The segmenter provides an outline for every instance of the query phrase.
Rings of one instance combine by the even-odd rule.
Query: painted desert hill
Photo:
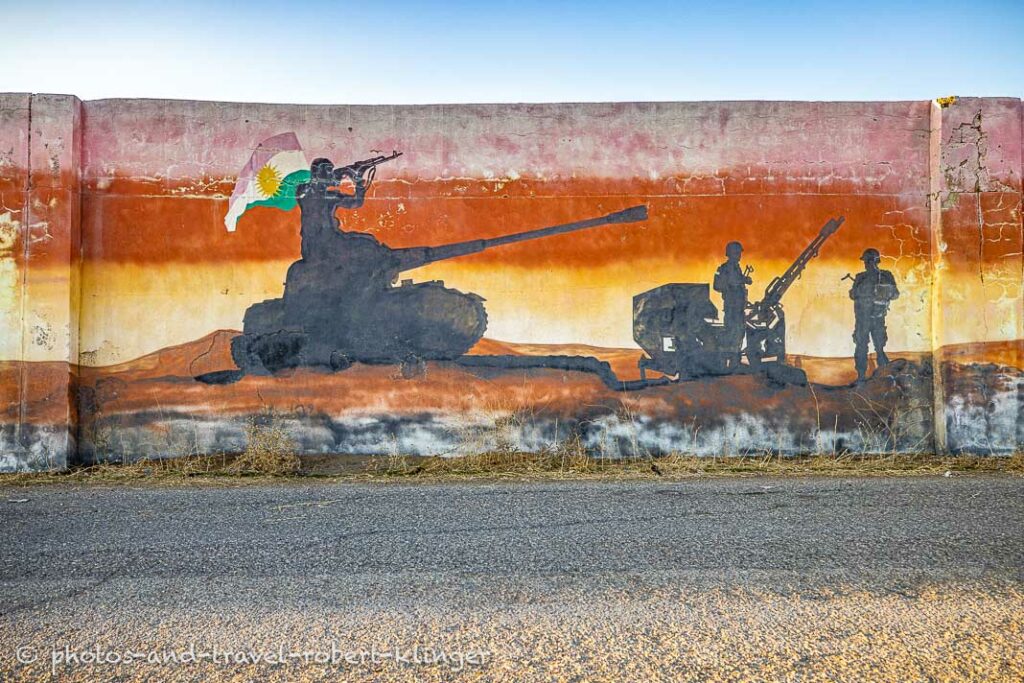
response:
[[[122,380],[149,379],[164,377],[192,377],[209,372],[234,368],[230,353],[230,342],[240,332],[233,330],[219,330],[196,340],[167,347],[132,360],[110,366],[82,367],[82,374],[89,376],[119,376]],[[626,380],[639,377],[637,364],[643,352],[639,349],[606,348],[581,344],[526,344],[493,340],[484,338],[470,350],[470,355],[494,355],[527,356],[543,355],[592,356],[609,363],[614,371]]]
[[[193,377],[204,373],[234,368],[230,353],[230,340],[240,332],[233,330],[219,330],[193,341],[168,347],[123,363],[100,367],[83,366],[80,372],[83,377],[116,375],[126,381],[164,377]],[[581,344],[538,344],[501,341],[483,338],[470,350],[469,355],[541,356],[546,355],[591,356],[609,363],[613,371],[623,380],[639,379],[638,362],[643,355],[641,349],[603,347]],[[960,364],[985,363],[1024,369],[1024,340],[949,345],[942,349],[942,359]],[[856,375],[851,358],[795,355],[789,356],[789,362],[805,371],[812,382],[831,385],[843,385],[854,381]],[[929,354],[912,352],[893,352],[890,357],[921,363]],[[5,364],[0,362],[0,374]]]
[[[235,367],[230,352],[231,340],[240,333],[234,330],[218,330],[196,340],[164,348],[129,361],[109,366],[83,367],[81,371],[82,375],[120,375],[124,379],[146,379],[158,377],[193,377],[203,373]]]

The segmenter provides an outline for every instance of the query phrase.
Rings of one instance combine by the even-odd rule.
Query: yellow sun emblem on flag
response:
[[[275,196],[279,189],[283,180],[279,172],[273,166],[268,164],[262,167],[256,174],[256,184],[260,192],[266,197],[271,197]]]

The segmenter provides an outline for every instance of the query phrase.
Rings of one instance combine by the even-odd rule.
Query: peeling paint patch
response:
[[[36,346],[51,350],[55,348],[55,341],[53,331],[50,324],[44,322],[33,325],[31,332],[32,343]]]
[[[948,194],[944,201],[945,206],[947,199],[953,203],[949,206],[955,206],[957,193],[971,193],[995,191],[1000,192],[1010,192],[1014,190],[992,177],[987,167],[987,157],[989,149],[988,137],[983,127],[983,116],[980,109],[969,122],[962,122],[951,130],[943,149],[943,174],[945,178]]]
[[[19,288],[18,269],[14,254],[14,249],[20,228],[20,221],[14,219],[12,213],[8,211],[0,214],[0,330],[6,330],[0,338],[0,358],[20,358],[20,334],[9,332],[20,329],[21,325],[18,295]]]
[[[12,212],[8,211],[0,214],[0,257],[9,256],[14,248],[20,226],[20,222],[12,217]]]

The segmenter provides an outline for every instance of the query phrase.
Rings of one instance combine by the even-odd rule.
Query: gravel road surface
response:
[[[66,680],[583,681],[730,680],[1020,680],[1024,673],[1024,477],[962,476],[943,478],[729,478],[671,482],[360,484],[316,482],[223,487],[83,486],[0,487],[0,680]]]

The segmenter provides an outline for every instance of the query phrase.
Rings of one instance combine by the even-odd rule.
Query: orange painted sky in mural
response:
[[[671,185],[679,180],[613,182],[599,179],[547,182],[532,179],[378,183],[362,210],[337,212],[344,229],[371,233],[390,246],[433,245],[499,235],[597,216],[638,204],[649,206],[647,222],[609,226],[508,246],[438,264],[407,274],[418,280],[438,278],[461,290],[478,292],[488,299],[490,337],[514,341],[632,346],[631,309],[633,295],[667,282],[709,282],[728,242],[737,238],[746,245],[745,261],[756,268],[751,296],[755,301],[774,275],[781,274],[831,216],[845,215],[846,222],[786,298],[792,349],[818,355],[846,355],[851,352],[852,310],[842,276],[860,269],[859,255],[867,245],[880,249],[901,283],[905,295],[893,315],[892,349],[928,349],[928,287],[930,260],[926,208],[904,194],[802,194],[800,185],[746,187],[723,176],[716,185]],[[245,307],[255,301],[280,295],[286,265],[299,256],[299,212],[260,207],[245,214],[232,234],[222,227],[229,184],[207,189],[209,194],[185,196],[181,188],[156,187],[141,181],[119,180],[104,188],[91,187],[84,200],[85,291],[104,294],[84,300],[82,342],[97,363],[118,361],[174,343],[180,343],[219,328],[239,328]],[[715,193],[727,185],[738,194]]]
[[[906,194],[810,194],[798,186],[749,187],[748,193],[723,177],[717,187],[729,186],[738,194],[722,195],[709,186],[679,185],[680,180],[613,182],[599,179],[547,182],[527,180],[380,182],[362,210],[338,212],[344,228],[368,232],[395,247],[489,237],[600,215],[640,203],[648,205],[651,219],[643,223],[610,226],[501,248],[439,264],[408,274],[419,280],[434,278],[487,297],[490,316],[488,336],[513,341],[631,346],[631,298],[635,294],[668,281],[709,282],[728,240],[740,239],[746,247],[745,261],[757,268],[750,297],[756,299],[773,276],[780,274],[830,216],[845,215],[847,220],[785,300],[790,317],[790,345],[794,351],[817,355],[847,355],[852,318],[842,277],[861,268],[857,258],[865,246],[880,248],[905,294],[894,308],[890,326],[891,349],[928,349],[928,288],[930,256],[926,209]],[[91,186],[83,200],[84,258],[82,348],[95,363],[118,362],[222,328],[239,328],[245,308],[252,302],[279,295],[285,269],[299,253],[299,210],[255,209],[244,216],[234,234],[222,227],[229,183],[214,184],[204,193],[186,194],[185,186],[121,180],[104,187]],[[990,268],[1001,266],[1016,245],[953,235],[947,246],[946,284],[962,292],[964,301],[986,301],[973,315],[951,316],[946,338],[957,342],[1015,337],[1014,330],[1001,330],[1008,300],[998,281],[986,283],[975,276],[979,259]],[[33,249],[35,268],[61,264],[61,250]]]
[[[577,179],[564,182],[419,181],[414,191],[394,181],[376,186],[362,209],[338,212],[344,229],[370,233],[391,246],[431,245],[494,236],[597,216],[641,203],[649,207],[650,219],[644,223],[601,227],[572,235],[506,247],[471,257],[477,261],[521,265],[584,267],[640,257],[662,257],[680,260],[720,256],[726,241],[739,238],[751,253],[770,258],[795,256],[826,220],[845,214],[848,224],[828,245],[833,255],[856,258],[869,242],[891,256],[927,256],[927,209],[900,195],[801,194],[796,192],[762,194],[674,193],[663,183],[636,181],[618,183],[616,193],[607,192],[607,181]],[[255,208],[243,216],[234,234],[223,229],[224,195],[184,196],[172,190],[155,193],[137,183],[124,182],[102,193],[88,192],[82,206],[87,259],[136,263],[291,259],[298,254],[298,209],[286,213],[272,208]]]

